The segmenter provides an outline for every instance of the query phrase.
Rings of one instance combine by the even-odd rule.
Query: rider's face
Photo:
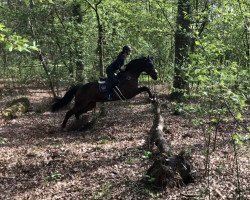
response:
[[[131,51],[126,51],[126,54],[129,55],[130,55]]]

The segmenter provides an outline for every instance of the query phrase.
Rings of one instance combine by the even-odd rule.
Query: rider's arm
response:
[[[125,63],[125,58],[122,54],[121,56],[119,56],[117,60],[119,64],[117,65],[119,65],[118,69],[122,71],[123,69],[123,67]]]
[[[124,65],[125,61],[124,57],[121,55],[122,56],[118,56],[115,61],[111,64],[112,71],[114,72],[118,70],[121,70],[121,67]]]

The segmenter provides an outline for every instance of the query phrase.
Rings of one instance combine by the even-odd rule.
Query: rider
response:
[[[126,58],[131,54],[132,48],[130,46],[126,45],[122,48],[122,50],[118,55],[116,59],[107,67],[106,71],[109,82],[110,85],[109,85],[107,93],[109,95],[107,96],[108,100],[111,100],[112,90],[117,84],[118,86],[119,81],[116,76],[116,74],[115,74],[117,70],[123,70],[122,67],[124,66]]]

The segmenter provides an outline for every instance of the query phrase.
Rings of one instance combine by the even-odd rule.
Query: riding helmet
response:
[[[125,45],[122,50],[123,52],[127,52],[132,51],[132,48],[130,46],[126,45]]]

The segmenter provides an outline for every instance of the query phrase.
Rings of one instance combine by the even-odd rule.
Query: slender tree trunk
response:
[[[98,64],[99,73],[101,77],[103,77],[105,73],[104,73],[103,56],[103,51],[104,31],[103,27],[99,13],[98,9],[98,5],[103,1],[101,0],[100,0],[94,5],[93,5],[88,1],[90,0],[85,0],[88,4],[95,12],[97,23],[98,34],[97,49],[97,55],[99,59]],[[105,116],[106,114],[105,108],[103,103],[101,103],[100,110],[100,116]]]
[[[99,58],[99,62],[98,66],[99,68],[100,76],[103,77],[105,73],[104,73],[103,56],[103,43],[104,39],[103,26],[102,26],[99,14],[96,9],[96,15],[98,27],[98,36],[97,49],[97,53]]]
[[[49,69],[47,62],[45,60],[44,55],[41,49],[38,52],[37,56],[41,63],[46,75],[48,80],[49,86],[51,90],[53,97],[56,98],[56,94],[54,89],[54,85],[52,80],[50,76]],[[38,44],[37,40],[36,35],[32,21],[31,17],[28,18],[28,23],[31,31],[32,37]],[[35,5],[33,1],[34,0],[30,0],[30,10],[32,10],[33,9]],[[36,24],[35,19],[34,17],[33,22],[34,20],[34,24]]]
[[[83,59],[83,54],[82,50],[78,48],[78,42],[76,39],[75,44],[76,62],[75,60],[76,68],[76,81],[81,82],[85,81],[84,80],[83,75],[84,68]],[[83,23],[83,20],[81,10],[81,4],[74,1],[72,11],[74,19],[73,19],[75,23],[75,27],[76,27],[78,34],[79,32],[77,24],[78,25],[79,25]]]
[[[245,49],[246,59],[247,57],[246,62],[246,68],[249,69],[250,63],[250,47],[249,38],[248,23],[248,19],[247,21],[246,17],[244,17],[244,39],[243,43],[244,42]],[[242,3],[238,0],[238,2],[241,14],[244,16],[241,4]]]
[[[97,49],[97,55],[99,59],[98,63],[98,67],[99,71],[101,77],[103,77],[105,73],[104,73],[103,56],[103,50],[104,32],[103,26],[101,20],[98,9],[98,5],[103,1],[101,0],[100,0],[94,5],[93,5],[88,1],[90,0],[85,0],[88,4],[95,12],[97,23],[98,34]]]
[[[185,70],[188,66],[189,60],[189,51],[191,43],[191,39],[190,35],[191,31],[190,27],[191,21],[189,17],[190,17],[191,11],[191,5],[190,0],[179,0],[178,3],[178,12],[177,19],[176,23],[177,29],[175,33],[175,58],[174,79],[173,84],[174,90],[172,94],[170,95],[172,99],[176,100],[181,101],[185,92],[188,88],[188,80],[185,74]]]
[[[71,49],[71,45],[69,45],[73,42],[68,38],[71,38],[68,32],[68,30],[65,25],[63,19],[61,18],[59,13],[56,7],[54,8],[55,12],[55,13],[58,19],[64,30],[66,37],[67,35],[66,40],[67,38],[66,44],[68,48],[68,52],[69,56],[67,59],[68,59],[69,63],[67,66],[68,72],[69,70],[69,74],[73,79],[73,73],[74,71],[72,58],[74,57],[73,54],[72,50]]]

